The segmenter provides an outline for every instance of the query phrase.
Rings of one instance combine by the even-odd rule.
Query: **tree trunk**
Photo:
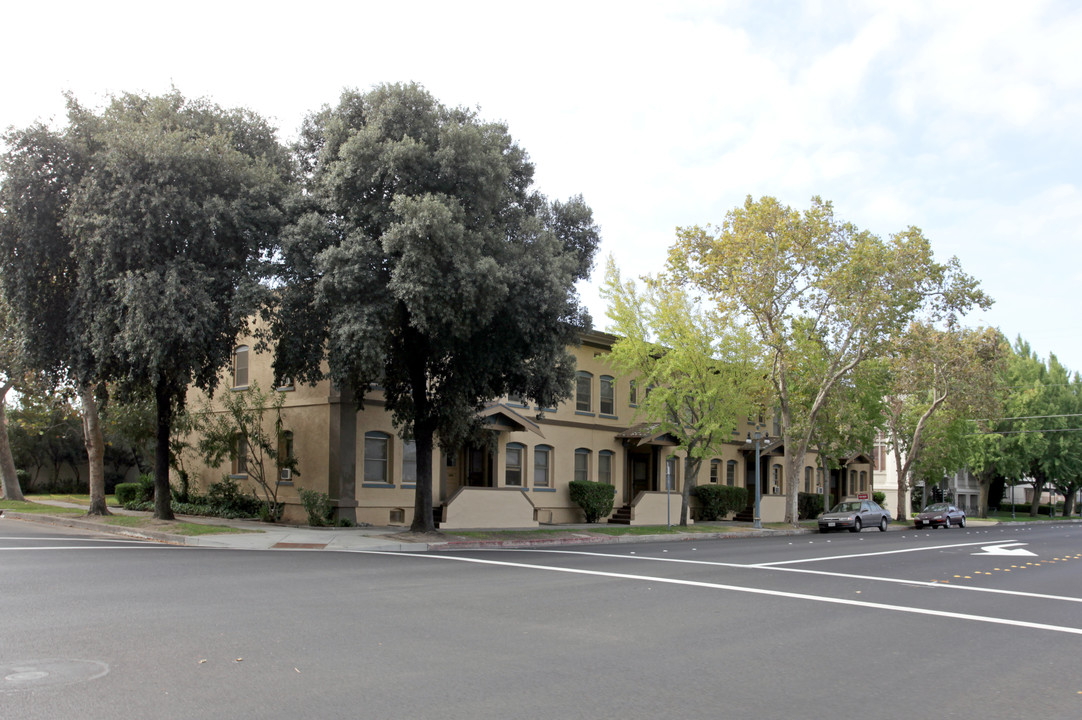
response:
[[[688,521],[690,498],[691,491],[696,487],[698,475],[703,460],[692,458],[690,454],[685,458],[685,476],[681,494],[682,498],[681,514],[679,524],[682,527],[687,527]]]
[[[160,378],[155,390],[157,420],[154,477],[155,496],[153,518],[161,520],[171,520],[175,519],[171,506],[171,497],[169,481],[169,462],[173,396],[169,390],[168,383]]]
[[[105,495],[104,453],[104,440],[99,417],[97,401],[92,388],[85,385],[79,388],[80,401],[82,405],[82,419],[85,445],[89,464],[89,480],[90,506],[87,515],[111,515],[106,506]]]
[[[416,482],[414,516],[410,528],[412,532],[425,533],[431,533],[436,531],[433,514],[432,477],[432,460],[434,431],[430,422],[415,423],[414,430],[414,437],[416,453]]]
[[[1030,517],[1038,517],[1039,515],[1040,500],[1044,489],[1045,481],[1042,477],[1034,475],[1033,492],[1033,497],[1031,501],[1030,512]]]
[[[7,383],[0,387],[0,498],[16,501],[24,501],[25,499],[19,484],[8,437],[6,411],[6,394],[13,387],[13,383]]]

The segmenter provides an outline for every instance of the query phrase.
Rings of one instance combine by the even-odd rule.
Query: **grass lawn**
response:
[[[235,528],[224,525],[198,523],[182,521],[159,521],[147,516],[112,515],[108,516],[87,516],[85,509],[62,507],[28,501],[20,501],[0,500],[0,509],[29,514],[44,514],[56,516],[79,517],[84,520],[107,525],[136,529],[143,529],[177,535],[192,536],[215,534],[232,534],[262,532],[257,530]],[[34,495],[29,497],[36,499],[45,499],[73,503],[89,507],[89,495]],[[107,496],[107,504],[111,504],[112,496]]]

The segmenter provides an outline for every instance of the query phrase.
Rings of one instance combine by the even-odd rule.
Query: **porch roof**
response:
[[[616,434],[617,439],[633,442],[634,446],[646,446],[650,445],[667,446],[677,446],[681,443],[670,433],[662,431],[659,423],[638,423]]]
[[[539,425],[501,402],[490,402],[478,414],[485,429],[511,432],[530,431],[544,438]]]

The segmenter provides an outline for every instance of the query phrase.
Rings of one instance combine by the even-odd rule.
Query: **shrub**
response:
[[[747,506],[747,489],[743,487],[716,485],[699,485],[693,491],[700,504],[700,520],[711,521],[723,520],[732,512],[738,511]]]
[[[115,488],[115,499],[118,504],[123,506],[133,502],[142,502],[141,488],[139,483],[118,483]]]
[[[615,486],[604,483],[587,481],[571,481],[569,485],[571,500],[581,508],[585,514],[587,523],[595,523],[601,518],[609,515],[613,509],[616,490]]]
[[[886,507],[886,494],[881,491],[874,491],[872,495],[874,501],[881,506]]]
[[[225,477],[220,482],[211,484],[207,494],[207,504],[217,512],[235,513],[234,517],[262,517],[260,510],[264,503],[252,495],[243,492],[235,480],[229,477]]]
[[[807,519],[816,518],[824,509],[824,501],[823,496],[817,493],[806,493],[802,492],[798,494],[798,519]]]
[[[154,486],[154,476],[149,474],[140,475],[136,484],[139,488],[138,499],[144,502],[153,502],[155,493]]]
[[[309,526],[325,526],[329,524],[334,510],[333,504],[326,493],[302,488],[299,492],[300,500],[307,514]]]

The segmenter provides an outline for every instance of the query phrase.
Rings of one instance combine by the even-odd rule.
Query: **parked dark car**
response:
[[[870,500],[847,500],[837,504],[828,512],[821,515],[818,519],[819,532],[825,533],[834,530],[847,529],[851,532],[858,532],[867,527],[877,527],[881,531],[886,531],[891,519],[890,513],[875,502]]]
[[[963,510],[949,503],[936,503],[927,506],[919,513],[914,516],[914,526],[918,529],[925,527],[941,527],[948,528],[952,525],[965,528],[966,524],[966,515]]]

